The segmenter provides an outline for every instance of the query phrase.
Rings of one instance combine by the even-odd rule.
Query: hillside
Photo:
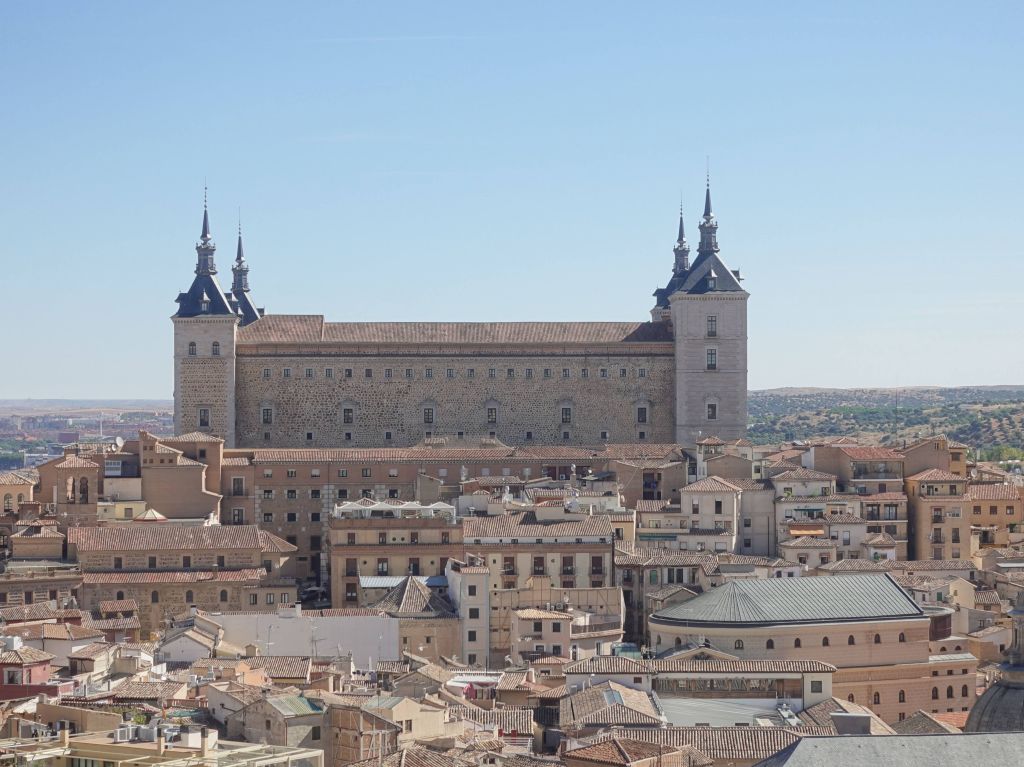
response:
[[[932,434],[942,433],[986,452],[987,456],[1007,452],[996,448],[1024,449],[1024,386],[995,386],[991,387],[912,387],[904,389],[831,389],[793,388],[753,391],[749,395],[750,439],[759,444],[827,436],[849,435],[860,439],[888,444],[899,444]]]

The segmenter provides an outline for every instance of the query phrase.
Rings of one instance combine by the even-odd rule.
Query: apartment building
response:
[[[152,631],[161,626],[164,619],[191,605],[210,611],[248,609],[275,612],[278,604],[291,604],[296,600],[297,590],[290,563],[295,547],[256,526],[195,526],[137,523],[129,526],[71,528],[68,532],[68,559],[81,567],[83,581],[79,602],[82,609],[91,610],[107,600],[135,600],[140,607],[139,618],[143,632]]]
[[[410,502],[361,500],[337,505],[330,514],[327,530],[330,561],[330,577],[332,601],[335,606],[365,606],[360,603],[360,578],[368,576],[439,576],[444,574],[447,561],[454,558],[464,558],[463,523],[456,518],[454,507],[439,502],[429,506]]]
[[[971,520],[965,510],[969,503],[967,495],[967,478],[941,469],[928,469],[907,478],[906,483],[910,521],[914,545],[912,554],[918,559],[965,559],[971,557]]]

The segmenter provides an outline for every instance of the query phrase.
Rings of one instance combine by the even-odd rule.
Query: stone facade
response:
[[[252,308],[240,240],[232,292],[223,292],[216,280],[213,245],[205,212],[195,280],[189,291],[178,296],[179,310],[174,316],[175,424],[178,433],[201,431],[220,436],[228,447],[404,447],[437,436],[491,436],[511,445],[547,444],[598,445],[609,442],[653,442],[691,444],[707,433],[735,440],[746,432],[747,292],[739,286],[739,274],[720,261],[709,193],[701,226],[702,246],[691,267],[681,221],[672,279],[655,293],[658,300],[648,323],[327,323],[319,315],[266,315]]]

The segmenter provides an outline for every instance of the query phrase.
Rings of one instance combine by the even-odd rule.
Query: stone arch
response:
[[[221,352],[221,346],[219,341],[214,341],[211,345],[211,356],[220,356]]]
[[[78,488],[80,500],[81,503],[85,504],[89,503],[89,481],[87,477],[84,476],[79,479]]]
[[[193,341],[188,343],[188,356],[197,356],[197,343]]]

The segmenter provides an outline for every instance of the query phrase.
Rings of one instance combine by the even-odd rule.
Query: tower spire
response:
[[[710,188],[710,174],[708,169],[706,181],[705,206],[702,220],[699,225],[700,233],[700,242],[698,248],[698,254],[702,256],[719,252],[719,247],[717,240],[717,230],[718,226],[712,208]]]
[[[196,275],[216,274],[217,270],[214,259],[214,254],[216,246],[212,239],[209,222],[207,199],[207,189],[204,184],[204,204],[202,229],[200,241],[196,245],[197,257]]]
[[[678,274],[689,270],[689,256],[690,250],[685,235],[683,211],[683,206],[681,200],[679,215],[678,234],[676,243],[673,249],[675,255],[674,272]]]
[[[238,236],[236,256],[234,265],[232,267],[233,278],[232,293],[249,292],[248,277],[249,268],[245,260],[244,256],[241,225],[239,212]]]

